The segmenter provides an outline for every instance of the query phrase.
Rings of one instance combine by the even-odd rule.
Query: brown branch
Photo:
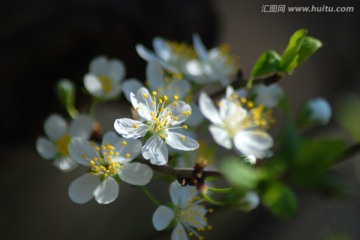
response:
[[[266,86],[270,86],[270,85],[278,82],[284,76],[278,73],[275,73],[275,74],[268,76],[264,78],[258,78],[253,80],[252,83],[254,85],[264,84]],[[230,85],[235,89],[241,88],[244,87],[248,84],[248,80],[243,77],[243,75],[242,71],[239,71],[234,81],[232,81]],[[211,94],[211,97],[214,99],[218,98],[224,95],[226,91],[226,88],[223,88]]]
[[[194,168],[183,168],[173,167],[169,165],[165,165],[159,166],[151,164],[148,160],[138,159],[136,159],[132,162],[137,162],[148,165],[152,170],[168,175],[173,176],[178,179],[187,178],[194,178],[196,173]],[[214,176],[218,177],[222,177],[221,173],[217,171],[203,171],[202,173],[205,177]]]

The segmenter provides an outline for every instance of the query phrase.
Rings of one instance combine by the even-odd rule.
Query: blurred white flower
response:
[[[36,147],[38,152],[44,159],[53,160],[54,165],[63,171],[69,171],[73,169],[77,166],[76,162],[71,159],[69,155],[68,146],[72,138],[77,137],[81,137],[87,139],[89,138],[92,132],[92,119],[87,116],[81,115],[72,121],[69,126],[66,120],[62,116],[55,114],[51,114],[45,121],[44,126],[44,130],[46,134],[47,138],[39,137],[36,142]]]
[[[119,192],[118,179],[133,185],[145,185],[150,181],[153,175],[151,168],[144,164],[130,162],[141,153],[141,141],[133,139],[126,139],[118,137],[115,133],[111,132],[104,135],[102,142],[101,147],[82,138],[74,138],[71,142],[69,148],[71,157],[78,163],[90,168],[88,173],[76,179],[70,184],[68,193],[71,200],[79,204],[83,204],[89,201],[94,197],[97,202],[101,204],[109,204],[117,198]]]
[[[230,81],[236,74],[238,70],[237,62],[234,57],[230,56],[228,46],[224,45],[220,46],[220,47],[207,50],[198,34],[194,34],[193,39],[195,49],[199,59],[193,59],[187,62],[186,67],[186,72],[195,83],[202,84],[218,81],[224,86],[228,85]]]
[[[166,95],[162,97],[157,97],[157,93],[155,90],[150,94],[146,88],[140,88],[136,94],[131,93],[131,101],[134,108],[137,112],[143,122],[136,120],[125,118],[115,120],[114,126],[117,132],[126,138],[138,138],[143,137],[148,133],[145,144],[142,148],[142,154],[145,159],[150,159],[151,164],[159,165],[163,165],[167,163],[168,159],[168,151],[166,144],[175,149],[186,151],[196,150],[199,146],[198,142],[191,138],[177,132],[176,129],[187,129],[188,125],[181,125],[191,114],[191,106],[182,101],[179,101],[179,97],[177,95],[173,95],[174,101],[170,101]]]
[[[320,98],[316,98],[310,101],[306,104],[307,109],[310,111],[310,120],[316,122],[318,122],[322,124],[327,124],[330,120],[332,113],[331,107],[327,100],[323,99],[325,98],[318,97]]]
[[[172,208],[163,205],[158,207],[154,213],[152,219],[153,224],[156,230],[161,231],[168,227],[173,220],[175,222],[175,226],[172,232],[171,239],[176,240],[180,239],[183,240],[188,240],[188,236],[196,235],[199,239],[203,239],[199,232],[206,230],[207,224],[207,219],[204,217],[207,212],[205,207],[200,205],[201,201],[199,196],[197,196],[198,193],[195,187],[189,186],[182,187],[176,180],[170,186],[169,190],[171,199],[173,206]]]
[[[109,59],[103,56],[101,56],[92,60],[89,67],[89,72],[84,77],[84,83],[85,87],[89,93],[98,98],[105,99],[109,99],[117,97],[121,91],[121,82],[125,75],[125,66],[120,60],[116,59]]]
[[[160,37],[155,37],[153,41],[153,45],[154,51],[149,50],[141,44],[137,44],[136,47],[137,53],[145,60],[149,62],[156,62],[160,64],[162,68],[172,73],[174,77],[178,78],[182,78],[186,72],[185,66],[189,60],[196,58],[196,53],[193,48],[189,45],[166,40]]]
[[[255,108],[252,102],[237,97],[232,88],[228,87],[227,90],[227,99],[222,99],[220,102],[220,107],[219,112],[210,98],[203,92],[200,94],[199,103],[201,111],[207,119],[212,122],[209,129],[215,141],[220,145],[230,150],[234,145],[237,150],[246,155],[252,155],[258,158],[262,158],[267,157],[270,153],[270,149],[273,144],[273,138],[264,130],[268,124],[268,120],[264,117],[263,107],[260,106]]]
[[[258,104],[263,104],[265,107],[270,108],[276,107],[279,103],[280,99],[284,96],[284,92],[281,87],[278,84],[274,83],[276,84],[272,84],[269,86],[261,85],[257,85],[253,87],[253,91],[256,95],[256,101],[254,101]]]

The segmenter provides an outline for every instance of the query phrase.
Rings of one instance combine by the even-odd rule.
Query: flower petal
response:
[[[232,147],[232,143],[228,133],[225,129],[215,125],[210,125],[209,127],[209,131],[210,131],[216,143],[223,147],[227,149],[231,149]]]
[[[157,113],[156,112],[156,106],[152,105],[153,100],[152,96],[146,88],[142,87],[137,91],[136,96],[134,94],[130,94],[131,102],[133,106],[137,111],[140,116],[141,117],[147,120],[151,120],[151,112]]]
[[[164,39],[160,37],[155,37],[153,40],[153,44],[154,50],[157,55],[158,56],[162,59],[166,61],[170,60],[171,56],[172,49],[171,51],[171,49]]]
[[[273,140],[271,136],[265,132],[261,131],[239,131],[234,138],[234,144],[237,149],[241,152],[246,155],[253,155],[257,158],[263,158],[267,156],[269,152],[269,148],[271,148],[273,144]]]
[[[149,88],[153,90],[157,90],[159,87],[162,88],[164,87],[164,79],[163,72],[161,66],[158,62],[148,62],[146,69],[146,76],[149,84]]]
[[[194,198],[198,193],[196,189],[196,187],[190,186],[183,186],[179,183],[177,181],[173,181],[175,182],[172,182],[169,188],[169,191],[172,202],[175,206],[182,207],[183,207],[187,206],[188,202],[188,200]]]
[[[180,124],[189,118],[189,116],[188,114],[184,114],[188,112],[191,113],[191,106],[183,101],[176,101],[176,106],[172,108],[172,115],[178,118],[177,119],[177,120],[173,122],[173,124],[174,126]]]
[[[66,134],[67,128],[67,123],[65,119],[59,115],[55,114],[52,114],[45,120],[44,127],[45,132],[49,139],[54,141]]]
[[[160,231],[165,229],[171,222],[174,218],[175,217],[175,213],[169,208],[165,206],[162,205],[157,208],[152,217],[152,222],[156,230]]]
[[[198,142],[195,140],[182,134],[175,132],[173,132],[169,131],[165,139],[166,143],[172,147],[172,148],[185,151],[191,151],[197,149],[199,146]]]
[[[91,73],[97,75],[102,75],[106,74],[106,71],[105,71],[107,63],[108,62],[106,57],[104,56],[99,56],[95,58],[91,61],[89,68],[90,72]]]
[[[126,98],[130,103],[131,101],[130,94],[131,92],[135,94],[143,85],[141,82],[136,79],[129,79],[123,83],[122,88],[124,94]]]
[[[118,59],[111,59],[111,60],[107,62],[107,69],[106,69],[108,73],[105,75],[109,75],[113,81],[114,85],[119,84],[124,77],[126,72],[125,66],[124,65],[122,61]]]
[[[198,34],[194,34],[193,37],[193,39],[194,47],[199,57],[202,61],[207,61],[208,59],[208,55],[207,50],[200,37]]]
[[[119,186],[117,182],[111,177],[107,177],[104,181],[102,181],[100,185],[96,188],[93,194],[95,198],[96,201],[100,204],[107,204],[112,202],[118,197],[119,191]]]
[[[138,163],[129,163],[123,165],[123,169],[118,171],[119,176],[121,180],[130,184],[135,185],[140,185],[142,186],[148,184],[151,179],[153,175],[153,173],[152,169],[148,166],[144,164]]]
[[[149,129],[148,125],[142,123],[142,122],[127,118],[123,118],[115,120],[114,125],[115,130],[121,135],[126,138],[139,138],[145,136],[145,135]]]
[[[154,135],[148,139],[145,144],[142,148],[142,154],[145,159],[150,159],[150,162],[155,165],[165,165],[168,161],[168,150],[165,143],[159,136],[155,135]]]
[[[221,119],[218,111],[212,101],[208,96],[208,95],[203,92],[200,93],[199,102],[199,106],[201,111],[206,118],[215,124],[219,124],[220,126],[223,122],[222,119]]]
[[[100,180],[98,176],[93,176],[89,174],[86,174],[74,180],[70,185],[68,191],[69,196],[71,200],[77,203],[82,204],[83,204],[91,200],[93,196],[94,191],[100,183]]]
[[[173,230],[171,236],[171,240],[188,240],[187,232],[186,231],[184,227],[183,227],[179,222]]]
[[[259,104],[264,104],[267,108],[272,108],[278,105],[280,99],[284,94],[284,92],[281,87],[277,84],[271,84],[270,86],[260,85],[255,86],[253,90],[256,94],[256,103]]]
[[[89,73],[84,76],[84,84],[87,91],[91,94],[97,97],[100,97],[102,94],[103,96],[103,88],[101,83],[97,76],[93,74]]]
[[[85,166],[89,166],[91,160],[95,158],[99,158],[98,153],[91,145],[89,141],[85,139],[78,137],[71,139],[71,141],[69,147],[69,151],[71,158],[77,162],[78,163]]]
[[[89,138],[93,130],[93,120],[88,116],[84,115],[80,115],[74,120],[70,123],[69,129],[69,133],[71,136],[72,137],[81,137],[87,139]]]
[[[54,158],[57,152],[57,150],[55,146],[52,142],[45,138],[41,137],[39,137],[36,142],[36,148],[41,157],[48,160]]]
[[[58,169],[64,172],[68,172],[76,168],[78,165],[74,160],[69,157],[60,157],[62,158],[57,158],[53,163]]]

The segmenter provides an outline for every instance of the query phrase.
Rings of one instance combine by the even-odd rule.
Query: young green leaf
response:
[[[315,38],[308,36],[306,37],[305,37],[301,46],[298,53],[299,56],[297,60],[297,65],[299,65],[304,62],[316,51],[323,45],[321,41]]]
[[[269,74],[277,72],[278,70],[280,58],[279,54],[275,51],[271,50],[264,52],[257,60],[252,69],[250,77],[252,79],[253,79],[260,76],[270,75]]]

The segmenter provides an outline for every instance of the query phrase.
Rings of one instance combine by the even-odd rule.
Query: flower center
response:
[[[98,76],[98,78],[100,81],[104,92],[106,93],[110,93],[112,89],[112,82],[111,78],[107,77],[109,76],[102,75],[100,76]]]
[[[96,146],[92,142],[92,145],[97,152],[99,157],[94,157],[93,159],[89,159],[90,161],[90,173],[95,175],[99,175],[103,177],[113,176],[117,174],[117,170],[119,169],[123,169],[123,165],[119,163],[118,159],[119,155],[119,152],[115,150],[114,146],[107,144],[103,145],[101,148]],[[126,157],[130,157],[130,153],[126,153]],[[86,159],[88,157],[84,154],[82,157]],[[122,145],[125,146],[126,142],[124,141]]]
[[[66,134],[56,140],[55,145],[57,149],[58,152],[63,156],[67,156],[69,155],[68,146],[70,142],[71,138],[70,135]]]
[[[172,56],[174,59],[175,60],[187,60],[192,59],[197,57],[197,54],[193,48],[193,47],[185,43],[181,43],[173,41],[167,41],[168,46],[171,48],[172,52]]]

